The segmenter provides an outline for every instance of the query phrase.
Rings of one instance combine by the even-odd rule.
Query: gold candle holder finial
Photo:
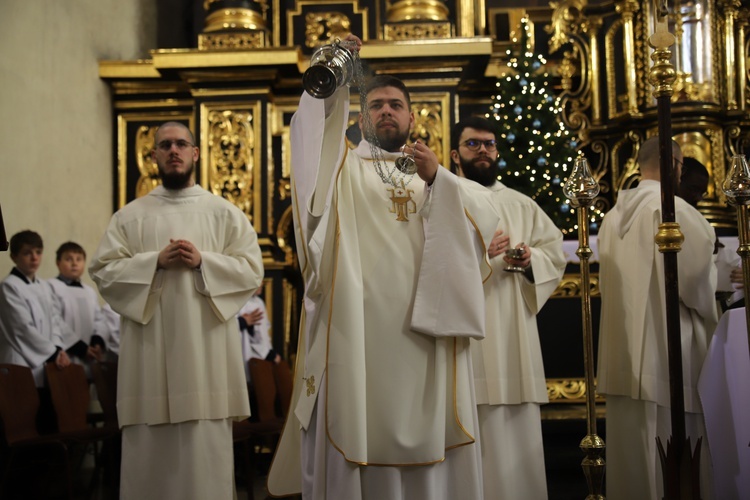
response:
[[[737,252],[742,262],[744,291],[750,290],[750,234],[748,226],[748,205],[750,205],[750,170],[744,155],[737,154],[732,157],[731,168],[722,186],[722,190],[726,196],[728,202],[736,207],[739,245]],[[748,339],[750,346],[750,306],[745,306],[746,324]]]
[[[589,272],[589,259],[593,253],[589,245],[589,208],[599,193],[599,184],[592,174],[585,157],[579,156],[576,160],[571,174],[563,186],[563,192],[570,201],[570,205],[577,210],[579,247],[576,252],[580,261],[582,299],[581,305],[583,328],[584,362],[586,386],[587,434],[578,445],[585,454],[582,464],[589,490],[586,500],[603,500],[603,482],[606,464],[603,455],[606,446],[604,440],[596,434],[595,389],[590,277]]]
[[[654,63],[649,72],[649,81],[654,87],[653,95],[657,98],[661,96],[671,96],[673,92],[672,85],[676,79],[676,72],[671,62],[671,57],[672,53],[670,47],[675,44],[675,36],[668,31],[668,26],[667,22],[668,16],[667,3],[665,0],[657,1],[657,8],[656,27],[655,31],[649,38],[649,45],[655,50],[650,57]]]

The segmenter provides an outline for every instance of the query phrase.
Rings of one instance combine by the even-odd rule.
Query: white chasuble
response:
[[[206,419],[243,418],[250,414],[236,314],[260,285],[263,274],[262,259],[256,236],[245,215],[237,207],[197,186],[173,192],[160,187],[129,204],[114,215],[94,257],[89,270],[102,295],[116,312],[122,316],[117,398],[119,425],[175,423]],[[202,260],[199,271],[181,268],[157,270],[158,253],[169,244],[170,239],[187,239],[200,251]]]
[[[325,418],[325,436],[316,436],[317,447],[327,440],[350,464],[389,466],[424,466],[450,459],[450,449],[475,443],[477,428],[468,338],[484,336],[482,279],[488,274],[484,242],[490,239],[498,220],[483,187],[461,187],[456,177],[441,166],[431,189],[417,176],[397,176],[394,183],[384,183],[374,167],[368,142],[362,141],[355,151],[347,151],[343,134],[348,114],[348,94],[345,88],[324,102],[304,95],[292,124],[295,227],[301,265],[306,284],[303,320],[293,402],[294,418],[289,419],[268,480],[271,494],[291,493],[300,485],[300,465],[286,454],[299,454],[288,435],[307,430],[314,411],[317,419]],[[391,171],[396,154],[384,152],[384,170]],[[432,269],[450,260],[456,269]],[[325,385],[324,397],[318,397],[321,383]],[[466,310],[456,311],[456,304],[466,305]],[[437,247],[428,251],[426,240]],[[284,467],[295,469],[285,476]]]

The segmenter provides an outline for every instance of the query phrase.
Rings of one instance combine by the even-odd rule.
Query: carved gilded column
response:
[[[740,110],[745,111],[747,108],[747,60],[748,55],[746,51],[745,39],[750,19],[750,13],[746,10],[738,17],[737,24],[737,64],[738,106]]]
[[[623,22],[625,70],[627,90],[627,112],[632,116],[639,114],[637,98],[637,78],[635,48],[634,23],[634,15],[640,8],[639,3],[635,0],[624,0],[616,4],[616,11],[621,15]]]
[[[484,0],[458,0],[457,4],[458,8],[456,17],[457,35],[460,37],[472,37],[476,34],[481,35],[485,35],[486,23],[485,17],[483,14],[485,11]]]
[[[433,38],[451,38],[453,34],[453,27],[448,18],[449,10],[444,0],[398,0],[391,3],[386,12],[386,22],[384,28],[385,40],[400,40]]]
[[[600,58],[598,42],[598,31],[602,25],[602,19],[599,17],[590,17],[584,21],[582,28],[585,33],[589,36],[590,64],[589,69],[589,80],[591,83],[592,120],[595,123],[601,123],[601,96],[602,92],[600,74]]]
[[[719,4],[723,7],[724,15],[724,26],[725,68],[727,73],[726,84],[726,108],[729,110],[734,110],[738,108],[737,97],[737,80],[735,60],[736,50],[735,23],[740,5],[740,0],[721,0]],[[743,39],[740,44],[744,43]]]
[[[204,6],[206,17],[203,33],[199,34],[198,47],[201,50],[236,48],[264,48],[269,42],[266,14],[268,9],[268,0],[204,0]]]

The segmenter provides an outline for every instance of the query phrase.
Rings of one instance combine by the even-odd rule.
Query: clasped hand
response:
[[[192,243],[186,240],[176,240],[170,239],[170,243],[159,253],[158,260],[158,268],[163,269],[170,269],[184,267],[191,269],[199,267],[202,261],[200,252],[195,247]]]

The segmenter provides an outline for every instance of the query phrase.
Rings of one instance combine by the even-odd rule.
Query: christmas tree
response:
[[[561,119],[562,107],[559,99],[552,94],[550,87],[549,76],[545,70],[546,61],[542,55],[533,53],[530,44],[528,19],[522,18],[520,54],[514,57],[508,49],[509,62],[496,84],[497,91],[487,117],[495,119],[499,129],[498,152],[499,180],[509,187],[517,190],[534,199],[565,235],[577,234],[577,216],[563,192],[563,186],[572,169],[576,155],[577,140]],[[596,230],[601,217],[598,211],[592,210],[590,229]]]

